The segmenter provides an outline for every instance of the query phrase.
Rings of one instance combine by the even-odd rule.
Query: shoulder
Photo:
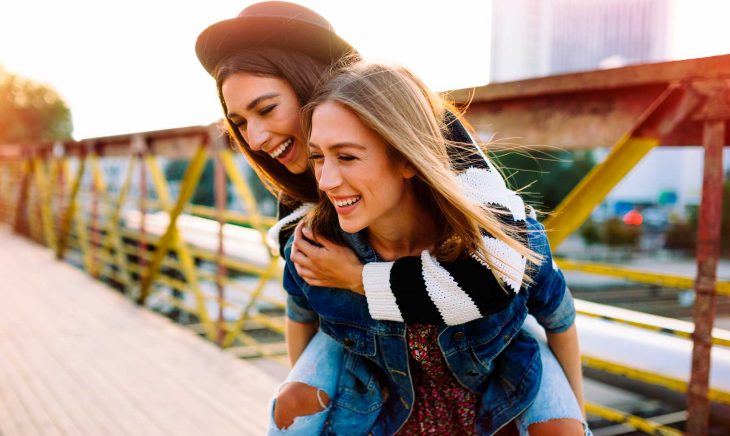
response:
[[[544,225],[532,216],[527,216],[525,223],[527,245],[530,250],[539,255],[541,259],[539,263],[531,263],[531,275],[534,281],[538,282],[544,278],[546,274],[555,269],[553,258],[547,233]]]
[[[531,216],[527,216],[525,220],[525,228],[527,232],[527,237],[528,247],[532,250],[543,255],[550,254],[550,249],[549,242],[546,230],[543,224],[541,223],[535,218]]]

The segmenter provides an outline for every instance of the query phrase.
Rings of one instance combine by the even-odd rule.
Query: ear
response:
[[[401,168],[401,174],[404,179],[410,179],[416,176],[418,173],[417,169],[411,164],[413,163],[406,161],[402,163]]]

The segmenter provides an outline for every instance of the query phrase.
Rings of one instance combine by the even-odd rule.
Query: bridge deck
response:
[[[58,435],[263,434],[266,427],[268,401],[279,379],[251,363],[238,359],[164,318],[138,306],[83,273],[66,264],[54,260],[50,251],[14,236],[5,227],[0,226],[0,385],[0,435]]]

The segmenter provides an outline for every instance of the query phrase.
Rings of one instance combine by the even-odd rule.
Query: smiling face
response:
[[[252,151],[264,154],[284,165],[290,173],[302,174],[307,168],[307,154],[299,117],[300,105],[294,90],[287,81],[276,77],[256,75],[249,73],[237,73],[226,78],[221,87],[222,95],[228,111],[227,116],[238,130]]]
[[[336,209],[340,226],[345,232],[354,233],[367,227],[373,230],[395,230],[411,220],[403,218],[413,212],[413,192],[408,180],[415,175],[415,170],[408,164],[392,157],[388,152],[389,146],[382,137],[363,123],[353,111],[339,103],[329,101],[317,106],[312,115],[312,126],[309,144],[309,150],[319,188],[325,193]]]

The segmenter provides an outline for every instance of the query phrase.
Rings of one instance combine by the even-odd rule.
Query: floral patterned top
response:
[[[439,325],[409,324],[407,330],[407,338],[410,355],[410,366],[415,394],[415,401],[411,415],[399,433],[403,435],[426,434],[445,434],[476,435],[476,411],[479,399],[477,395],[460,384],[448,368],[438,345],[438,337]]]

